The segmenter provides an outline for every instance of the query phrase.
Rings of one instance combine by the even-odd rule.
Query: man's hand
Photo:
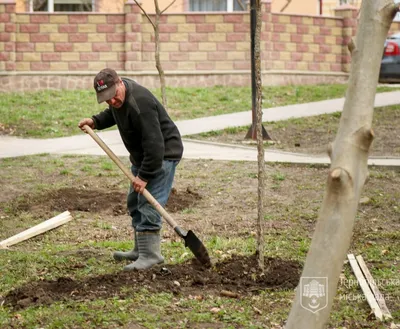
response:
[[[147,184],[148,183],[142,180],[138,177],[135,177],[135,179],[132,184],[134,191],[141,194],[143,193],[145,188]]]
[[[78,127],[83,131],[86,133],[87,133],[84,128],[84,125],[88,125],[90,128],[95,129],[95,127],[93,119],[89,118],[84,118],[86,119],[83,119],[79,122]]]

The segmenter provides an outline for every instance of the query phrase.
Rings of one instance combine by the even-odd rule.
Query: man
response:
[[[86,118],[80,121],[78,127],[84,130],[83,126],[87,125],[93,129],[105,129],[116,124],[119,130],[123,142],[130,155],[131,169],[135,179],[129,190],[127,198],[127,205],[129,213],[132,219],[135,241],[133,250],[126,252],[118,251],[112,256],[117,260],[130,260],[135,261],[124,267],[124,270],[147,269],[156,264],[163,263],[164,259],[161,254],[160,241],[160,231],[162,227],[162,220],[159,214],[142,194],[145,187],[162,206],[166,204],[172,187],[176,167],[181,159],[183,152],[183,146],[180,133],[162,105],[150,91],[132,80],[125,78],[121,79],[113,69],[107,68],[99,72],[94,79],[94,87],[96,91],[98,103],[106,102],[109,106],[106,110],[90,118]]]

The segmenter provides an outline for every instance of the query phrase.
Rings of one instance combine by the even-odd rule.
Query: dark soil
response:
[[[37,213],[39,212],[46,213],[55,211],[62,212],[66,210],[73,211],[77,211],[93,213],[95,212],[110,213],[113,215],[127,214],[126,205],[126,193],[116,189],[110,190],[93,189],[85,188],[62,188],[55,190],[47,191],[46,193],[33,195],[26,194],[12,202],[10,206],[13,213],[18,213],[22,211],[27,211]],[[179,191],[173,187],[166,208],[167,211],[174,212],[180,211],[195,204],[202,196],[188,188],[184,191]]]
[[[10,292],[5,298],[5,305],[17,309],[21,309],[31,306],[48,305],[56,301],[79,300],[77,301],[116,297],[122,299],[136,290],[145,288],[152,292],[171,292],[175,294],[194,295],[201,299],[204,294],[219,294],[223,291],[231,292],[234,298],[255,294],[266,289],[273,290],[294,289],[299,281],[302,266],[299,262],[269,258],[265,260],[265,273],[261,274],[258,270],[258,261],[256,256],[247,257],[234,255],[230,258],[220,262],[210,269],[206,269],[194,260],[182,264],[161,266],[154,267],[146,271],[121,272],[92,277],[79,281],[66,277],[61,277],[53,281],[43,280],[29,283]]]
[[[265,145],[265,149],[282,150],[280,151],[317,155],[327,155],[328,147],[335,139],[340,119],[340,113],[332,115],[323,115],[285,121],[273,123],[264,123],[264,127],[268,133],[272,140]],[[398,106],[394,106],[374,109],[373,128],[375,135],[370,151],[371,156],[377,156],[400,157],[400,146],[399,141],[400,135],[399,130],[393,128],[398,126],[400,122],[400,112]],[[237,144],[256,147],[256,141],[245,139],[248,129],[234,133],[228,129],[221,134],[204,134],[188,136],[191,138],[213,142],[233,144]]]

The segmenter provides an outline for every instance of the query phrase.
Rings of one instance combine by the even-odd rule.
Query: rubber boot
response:
[[[141,270],[148,269],[154,265],[163,263],[164,259],[161,253],[161,239],[159,231],[150,231],[146,232],[137,232],[137,240],[139,251],[139,258],[134,262],[124,267],[124,271],[137,270]]]
[[[138,244],[137,239],[137,235],[135,231],[134,238],[135,236],[134,247],[132,250],[125,252],[121,251],[117,251],[113,253],[113,257],[116,261],[120,261],[127,260],[136,261],[139,257]]]

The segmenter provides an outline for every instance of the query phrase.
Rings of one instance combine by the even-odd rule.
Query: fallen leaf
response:
[[[217,307],[214,307],[210,309],[210,312],[214,313],[218,313],[221,309]]]

